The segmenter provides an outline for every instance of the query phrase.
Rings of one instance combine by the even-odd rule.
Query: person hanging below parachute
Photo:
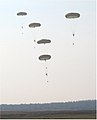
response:
[[[80,14],[79,13],[71,12],[69,14],[68,12],[65,16],[67,19],[72,20],[70,19],[74,20],[80,17]],[[73,30],[72,33],[73,38],[75,35],[75,31]],[[77,26],[73,26],[73,29],[75,28]],[[74,43],[73,44],[74,46]]]
[[[30,23],[29,26],[31,28],[36,28],[41,26],[41,24],[39,23],[34,22],[36,23]],[[34,38],[34,42],[36,42],[36,38]],[[35,47],[34,46],[34,48],[35,48]]]
[[[50,59],[51,59],[51,55],[48,55],[47,54],[39,56],[39,60],[47,62],[46,61]],[[46,76],[48,76],[47,70],[46,72],[45,73]],[[45,68],[46,70],[48,69],[47,66]]]
[[[19,12],[18,11],[17,16],[26,16],[28,14],[25,12]],[[21,27],[23,30],[23,25]]]

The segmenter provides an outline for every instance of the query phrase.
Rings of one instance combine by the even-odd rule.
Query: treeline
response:
[[[96,100],[85,100],[87,101],[82,101],[68,102],[51,103],[37,104],[31,104],[33,103],[27,104],[11,104],[9,105],[5,104],[1,104],[0,107],[0,111],[58,111],[67,110],[71,110],[75,111],[78,110],[76,111],[81,110],[96,110]]]

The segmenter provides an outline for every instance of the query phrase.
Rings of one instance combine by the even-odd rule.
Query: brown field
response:
[[[91,110],[87,110],[89,111],[35,111],[29,112],[15,111],[1,111],[0,114],[0,118],[3,119],[96,119],[96,112]]]

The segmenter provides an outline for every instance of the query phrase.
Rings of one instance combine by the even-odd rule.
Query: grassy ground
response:
[[[96,112],[91,110],[92,111],[37,111],[29,112],[15,111],[4,111],[0,112],[0,118],[5,119],[96,119]]]

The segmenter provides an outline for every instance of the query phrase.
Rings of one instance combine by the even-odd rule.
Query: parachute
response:
[[[20,16],[24,16],[28,14],[25,12],[18,12],[17,15]]]
[[[47,54],[39,56],[39,60],[44,61],[51,59],[51,55],[48,55]],[[45,70],[45,75],[48,76],[48,74],[47,69],[48,69],[46,65]],[[47,80],[47,82],[48,82],[48,81]]]
[[[39,23],[32,23],[30,24],[29,25],[30,28],[40,27],[42,25]]]
[[[39,60],[44,60],[45,61],[51,59],[51,56],[49,55],[41,55],[40,57],[39,55]]]
[[[64,16],[69,19],[79,18],[80,16],[80,14],[79,13],[75,13],[71,12],[73,13],[69,13]]]
[[[51,43],[51,40],[47,39],[42,39],[36,42],[39,44],[44,44]]]
[[[80,16],[80,14],[75,12],[72,12],[68,13],[65,15],[66,19],[72,20],[70,21],[69,22],[72,33],[73,39],[75,35],[75,31],[77,24],[76,18],[77,20]],[[74,46],[74,41],[73,44]]]

